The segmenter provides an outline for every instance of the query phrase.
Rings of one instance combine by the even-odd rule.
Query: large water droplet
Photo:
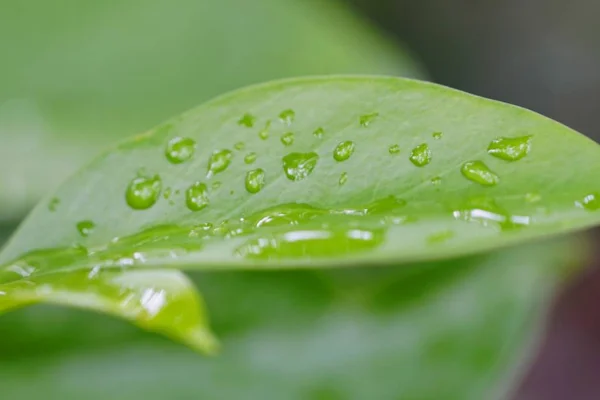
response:
[[[281,143],[285,145],[286,146],[291,146],[294,142],[294,136],[293,132],[287,132],[281,136]]]
[[[347,182],[348,178],[348,173],[346,172],[342,172],[341,174],[338,182],[341,187],[343,185]]]
[[[96,226],[94,222],[90,220],[86,220],[78,223],[77,224],[77,229],[79,233],[82,237],[88,237],[93,231],[95,227]]]
[[[139,210],[143,210],[151,208],[157,201],[162,191],[162,182],[159,176],[157,175],[153,177],[137,177],[131,181],[126,191],[126,202],[132,209]]]
[[[249,152],[244,158],[244,162],[247,164],[252,164],[256,161],[257,157],[257,154],[254,152]]]
[[[243,150],[245,147],[245,143],[240,141],[240,142],[235,143],[234,145],[234,149],[239,150]]]
[[[186,204],[188,208],[192,211],[199,211],[207,207],[209,204],[208,192],[207,187],[204,183],[196,182],[186,190]]]
[[[248,192],[253,194],[257,193],[264,187],[265,183],[265,174],[264,170],[259,168],[251,171],[247,172],[245,180],[245,187]]]
[[[507,211],[498,205],[493,199],[487,197],[471,198],[464,206],[454,211],[453,214],[456,219],[463,220],[469,222],[478,222],[485,226],[493,225],[499,227],[501,231],[512,230],[529,225],[532,217],[519,215],[512,215]]]
[[[175,137],[168,142],[166,149],[165,154],[169,162],[173,164],[180,164],[185,162],[192,158],[194,154],[196,146],[196,141],[190,138]]]
[[[246,113],[238,120],[238,124],[242,126],[244,126],[250,128],[254,126],[256,119],[256,117],[251,114],[247,113]]]
[[[318,127],[313,133],[313,134],[316,138],[321,139],[324,135],[325,132],[323,128],[322,127]]]
[[[496,139],[491,142],[487,150],[490,155],[508,161],[516,161],[521,159],[529,153],[531,136],[523,136],[514,138],[502,137]]]
[[[48,210],[51,212],[55,212],[60,204],[60,199],[56,197],[53,197],[48,204]]]
[[[599,209],[600,209],[600,196],[596,193],[590,193],[582,198],[581,200],[575,202],[575,203],[578,207],[583,208],[588,211],[595,211]]]
[[[283,111],[279,114],[279,119],[285,124],[289,126],[290,125],[294,122],[295,118],[295,113],[292,109],[288,109]]]
[[[436,132],[432,133],[432,137],[436,140],[441,140],[443,137],[443,133],[438,131],[439,132]]]
[[[271,122],[269,119],[266,123],[264,128],[259,131],[258,135],[260,139],[264,140],[268,139],[270,130]]]
[[[231,162],[233,154],[230,150],[225,149],[213,152],[209,160],[208,165],[208,172],[207,176],[210,177],[214,175],[227,169]]]
[[[363,127],[368,127],[379,115],[379,113],[375,112],[373,113],[367,114],[360,116],[359,121],[360,125]]]
[[[336,161],[341,162],[348,160],[351,157],[355,150],[355,146],[354,142],[350,141],[346,141],[339,143],[336,147],[333,152],[333,157]]]
[[[422,143],[414,148],[411,152],[409,159],[415,166],[420,167],[425,166],[430,163],[432,158],[431,151],[426,143]]]
[[[393,155],[399,154],[401,150],[400,146],[397,144],[393,144],[395,145],[390,145],[388,149],[388,152]]]
[[[295,181],[303,180],[312,173],[317,164],[319,157],[317,153],[313,152],[306,153],[290,153],[282,158],[284,171],[288,179]]]
[[[468,161],[462,165],[461,170],[462,175],[468,179],[474,182],[484,186],[492,186],[496,185],[499,181],[499,177],[492,171],[481,161]]]

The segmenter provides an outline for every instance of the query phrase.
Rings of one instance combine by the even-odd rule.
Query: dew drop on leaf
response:
[[[96,226],[94,222],[90,220],[86,220],[78,223],[77,224],[77,229],[79,233],[82,237],[88,237],[93,231],[95,227]]]
[[[590,193],[582,198],[581,200],[577,200],[575,204],[579,207],[584,209],[588,211],[595,211],[599,209],[600,209],[600,196],[596,193]]]
[[[215,181],[211,184],[211,188],[214,190],[218,189],[221,187],[222,183],[219,181]]]
[[[314,136],[319,139],[323,138],[325,132],[323,128],[322,127],[318,127],[313,133]]]
[[[294,136],[293,132],[287,132],[281,136],[281,143],[286,146],[291,146],[294,142]]]
[[[238,125],[244,126],[250,128],[254,126],[256,119],[256,117],[249,113],[245,113],[238,121]]]
[[[431,151],[426,143],[422,143],[414,148],[411,152],[409,159],[415,166],[420,167],[425,166],[431,162],[432,158]]]
[[[341,174],[338,182],[340,186],[344,185],[347,181],[348,180],[348,176],[347,172],[342,172]]]
[[[313,152],[309,152],[307,153],[290,153],[282,158],[284,172],[288,179],[294,181],[299,181],[304,179],[312,173],[318,163],[319,157],[317,153]]]
[[[264,128],[259,131],[258,135],[261,140],[265,140],[268,139],[269,135],[270,128],[271,124],[271,120],[267,121]]]
[[[245,143],[243,142],[238,142],[234,144],[234,148],[237,150],[243,150],[245,147]]]
[[[279,118],[284,124],[288,126],[292,124],[294,122],[295,118],[295,113],[292,109],[288,109],[283,111],[279,114]]]
[[[471,199],[464,205],[453,212],[453,216],[457,219],[469,222],[477,222],[485,226],[494,226],[503,231],[512,230],[524,227],[530,225],[531,221],[531,217],[523,215],[512,215],[507,211],[498,205],[492,198],[484,197],[480,197]]]
[[[167,200],[172,196],[172,189],[170,188],[166,188],[163,193],[163,197],[166,201]]]
[[[489,154],[497,158],[508,161],[516,161],[525,157],[530,152],[530,142],[531,136],[523,136],[514,138],[502,137],[493,140],[489,145],[487,150]]]
[[[265,174],[264,170],[259,168],[251,171],[247,172],[245,180],[245,187],[248,192],[253,194],[257,193],[264,187],[265,183]]]
[[[132,180],[126,190],[126,202],[132,209],[139,210],[143,210],[151,208],[157,202],[162,190],[162,182],[159,176],[157,175],[152,177],[138,177]]]
[[[432,133],[432,137],[436,140],[441,140],[443,137],[443,133],[438,131],[439,132],[436,132]]]
[[[374,113],[366,114],[359,117],[359,124],[363,127],[368,127],[379,115],[379,113],[375,112]]]
[[[351,157],[355,150],[355,146],[354,142],[350,141],[346,141],[339,143],[336,147],[333,152],[333,157],[336,161],[341,162],[348,160]]]
[[[186,190],[186,204],[189,210],[194,211],[199,211],[205,208],[209,205],[209,201],[207,187],[204,183],[196,182]]]
[[[230,150],[225,149],[213,152],[209,160],[208,165],[208,172],[207,176],[210,177],[214,175],[227,169],[231,162],[233,154]]]
[[[168,142],[165,152],[166,157],[169,162],[173,164],[180,164],[185,162],[191,159],[195,153],[196,143],[192,138],[175,137]]]
[[[430,183],[435,186],[439,186],[442,182],[442,181],[441,177],[437,176],[431,178]]]
[[[489,169],[486,164],[481,161],[475,160],[477,161],[470,161],[463,164],[461,168],[461,172],[464,177],[474,182],[484,186],[495,186],[499,182],[499,178],[494,172]]]
[[[244,162],[247,164],[251,164],[255,162],[257,158],[257,154],[255,152],[251,152],[247,154],[246,155],[244,158]]]
[[[388,149],[389,154],[395,155],[400,153],[401,150],[399,145],[397,144],[393,144],[395,145],[390,145]]]
[[[48,204],[48,210],[51,212],[55,212],[60,204],[60,199],[56,197],[55,197],[51,199]]]

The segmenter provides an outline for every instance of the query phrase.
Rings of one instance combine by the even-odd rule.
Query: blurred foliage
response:
[[[18,219],[46,192],[104,147],[125,135],[135,134],[223,92],[245,85],[277,78],[311,74],[348,73],[378,73],[419,77],[419,67],[397,47],[387,42],[370,26],[333,1],[311,0],[210,0],[114,0],[100,1],[58,0],[3,0],[0,14],[0,46],[3,50],[0,74],[0,219]]]

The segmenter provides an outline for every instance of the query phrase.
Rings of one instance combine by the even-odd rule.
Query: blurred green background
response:
[[[310,74],[367,73],[430,78],[465,90],[533,108],[596,137],[600,86],[600,49],[596,26],[591,16],[600,9],[593,1],[541,1],[472,2],[464,0],[349,0],[344,2],[332,0],[0,0],[0,244],[4,241],[30,208],[76,169],[118,139],[147,130],[159,122],[226,91],[272,79]],[[423,266],[423,272],[410,277],[392,268],[375,271],[315,272],[193,275],[208,302],[215,328],[227,345],[220,359],[206,360],[180,346],[104,316],[40,305],[0,317],[0,399],[317,399],[410,399],[457,398],[474,376],[484,383],[493,378],[483,376],[496,350],[527,321],[529,310],[519,310],[520,298],[545,298],[551,285],[537,281],[543,252],[521,259],[520,249],[504,258],[498,256]],[[409,298],[419,298],[422,311],[438,319],[451,318],[434,330],[411,311]],[[443,315],[448,299],[463,296],[480,307]],[[561,399],[566,382],[543,399]],[[470,370],[451,363],[456,358],[469,360]],[[595,388],[587,382],[579,398],[584,399]],[[460,320],[461,312],[474,313],[468,323]],[[502,321],[487,317],[500,312],[509,317]],[[432,383],[422,371],[444,378]],[[537,380],[547,387],[550,380],[546,374]],[[404,295],[407,282],[414,292]]]

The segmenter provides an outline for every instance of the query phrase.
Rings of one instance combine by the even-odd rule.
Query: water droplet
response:
[[[168,142],[166,149],[165,154],[169,162],[173,164],[180,164],[185,162],[191,159],[195,153],[196,143],[192,138],[175,137]]]
[[[491,142],[487,150],[490,155],[508,161],[516,161],[521,159],[529,153],[530,149],[530,140],[532,136],[523,136],[514,138],[502,137],[496,139]]]
[[[316,138],[321,139],[324,135],[325,132],[323,128],[322,127],[318,127],[313,133],[313,134]]]
[[[579,207],[584,209],[588,211],[595,211],[599,209],[600,209],[600,196],[596,193],[591,193],[585,196],[580,200],[575,202],[575,204]]]
[[[231,162],[233,154],[230,150],[225,149],[213,152],[209,160],[208,165],[208,172],[207,177],[211,178],[210,177],[227,169]]]
[[[540,194],[536,192],[530,192],[525,195],[525,200],[529,203],[536,203],[540,201],[541,201],[542,198]]]
[[[336,161],[341,162],[348,160],[354,152],[355,146],[354,142],[350,141],[345,141],[340,143],[339,143],[333,152],[333,157]]]
[[[379,115],[379,113],[375,112],[373,113],[367,114],[360,116],[359,121],[360,125],[363,127],[368,127]]]
[[[461,168],[461,172],[464,177],[474,182],[484,186],[492,186],[496,185],[499,181],[499,177],[493,172],[481,161],[470,161],[463,164]]]
[[[139,210],[143,210],[151,208],[157,201],[162,190],[162,182],[159,176],[157,175],[153,177],[137,177],[131,181],[126,191],[126,202],[132,209]]]
[[[250,152],[245,156],[244,161],[247,164],[251,164],[255,162],[257,158],[257,154],[254,152]]]
[[[268,139],[269,135],[270,125],[271,127],[271,122],[269,119],[266,123],[264,128],[259,131],[258,135],[260,139],[264,140]]]
[[[319,157],[317,153],[313,152],[306,153],[290,153],[282,158],[284,171],[288,179],[295,181],[303,180],[312,173],[317,164]]]
[[[439,186],[442,182],[442,178],[438,176],[432,177],[430,181],[432,185]]]
[[[254,126],[256,119],[256,117],[251,114],[247,113],[246,113],[238,120],[238,124],[242,126],[244,126],[250,128]]]
[[[245,147],[245,143],[243,142],[238,142],[234,144],[234,148],[237,150],[243,150]]]
[[[293,132],[287,132],[281,136],[281,143],[285,145],[286,146],[291,146],[294,142],[294,136]]]
[[[292,109],[288,109],[283,111],[279,114],[279,119],[285,124],[289,126],[290,125],[294,122],[295,117],[295,113]]]
[[[399,145],[397,144],[393,144],[395,145],[390,145],[388,149],[388,152],[393,155],[399,154],[401,150]]]
[[[463,207],[454,211],[453,216],[457,219],[469,222],[478,222],[485,226],[493,225],[498,227],[503,231],[512,230],[530,225],[532,217],[519,215],[512,215],[497,204],[493,199],[486,197],[471,198]]]
[[[168,188],[164,190],[163,194],[163,198],[167,200],[171,197],[172,193],[172,189],[170,188]]]
[[[209,205],[209,201],[207,187],[204,183],[197,182],[189,187],[186,192],[186,204],[188,208],[192,211],[199,211],[205,208]]]
[[[90,220],[86,220],[78,223],[77,224],[77,229],[79,233],[82,237],[88,237],[93,231],[95,227],[96,226],[94,222]]]
[[[436,140],[441,140],[443,137],[443,133],[438,131],[439,132],[436,132],[432,133],[432,137]]]
[[[51,212],[55,212],[60,204],[60,199],[55,197],[53,198],[52,198],[48,204],[48,210]]]
[[[265,184],[265,174],[264,170],[259,168],[251,171],[247,172],[245,180],[245,184],[246,190],[250,193],[254,194],[259,192],[263,188]]]
[[[339,182],[338,182],[340,186],[344,185],[347,181],[348,180],[348,176],[347,172],[342,172],[339,179]]]
[[[433,245],[435,244],[439,244],[447,241],[453,238],[455,234],[454,233],[453,231],[447,230],[446,230],[434,233],[427,237],[427,241],[428,243]]]
[[[211,184],[211,188],[214,190],[218,189],[221,187],[222,183],[219,181],[215,181]]]
[[[425,166],[430,163],[432,158],[431,151],[426,143],[422,143],[414,148],[411,152],[409,159],[415,166],[420,167]]]

